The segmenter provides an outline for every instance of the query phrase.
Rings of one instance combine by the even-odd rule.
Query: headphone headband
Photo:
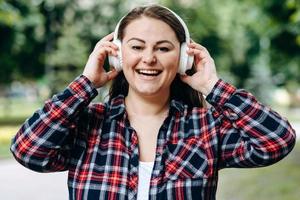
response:
[[[165,9],[167,10],[175,16],[178,20],[182,26],[184,30],[185,34],[185,41],[186,43],[190,43],[190,34],[189,32],[186,24],[180,16],[175,13],[175,12],[168,8],[160,5],[160,7]],[[118,34],[120,25],[123,20],[128,14],[127,14],[121,18],[117,24],[115,28],[114,35],[113,39],[116,40],[118,39]]]

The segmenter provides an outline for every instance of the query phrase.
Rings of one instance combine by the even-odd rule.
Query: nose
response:
[[[156,63],[157,61],[157,59],[153,51],[151,50],[145,50],[143,54],[143,58],[142,59],[145,64],[152,65]]]

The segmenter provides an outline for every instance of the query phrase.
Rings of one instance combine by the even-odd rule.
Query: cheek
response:
[[[124,75],[126,79],[129,83],[133,80],[133,67],[137,65],[138,61],[138,60],[137,56],[125,50],[126,51],[122,51],[122,68]]]
[[[131,67],[136,65],[139,61],[139,56],[136,54],[134,54],[129,51],[125,49],[124,48],[124,52],[122,49],[122,57],[123,65],[123,69],[126,68],[131,68]]]
[[[171,84],[174,80],[176,76],[177,72],[177,70],[175,70],[170,73],[169,74],[169,79],[168,77],[169,81],[168,80],[169,84],[170,86]]]
[[[167,58],[163,58],[164,60],[164,64],[168,69],[169,72],[174,73],[176,74],[178,70],[179,62],[179,55],[175,54],[175,55],[170,56]]]

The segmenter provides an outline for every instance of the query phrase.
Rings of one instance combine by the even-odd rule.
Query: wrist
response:
[[[218,82],[219,78],[217,77],[214,78],[208,81],[206,85],[204,86],[200,92],[204,95],[207,96],[212,90],[217,82]]]
[[[97,82],[94,81],[94,77],[89,75],[90,74],[84,73],[82,73],[83,76],[88,79],[92,86],[97,89],[98,88],[101,86],[98,86]]]

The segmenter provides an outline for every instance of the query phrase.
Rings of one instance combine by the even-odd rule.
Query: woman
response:
[[[70,84],[66,90],[50,99],[46,104],[24,123],[12,143],[11,150],[18,161],[25,166],[33,170],[43,172],[69,170],[69,199],[215,199],[218,175],[218,170],[227,167],[258,167],[270,165],[280,160],[292,150],[295,142],[295,133],[287,121],[276,113],[260,103],[248,92],[240,90],[218,78],[214,62],[209,53],[203,46],[194,42],[188,43],[186,53],[180,50],[187,37],[187,32],[179,18],[169,9],[156,5],[134,8],[122,19],[116,33],[122,44],[112,42],[113,34],[108,35],[98,42],[88,60],[82,75]],[[109,102],[89,105],[91,101],[97,94],[96,88],[100,88],[113,79]],[[189,75],[181,75],[177,73],[183,55],[194,57],[194,65]],[[123,71],[113,70],[105,72],[103,68],[104,59],[109,55],[118,58]],[[206,108],[202,99],[202,93],[213,107]]]

